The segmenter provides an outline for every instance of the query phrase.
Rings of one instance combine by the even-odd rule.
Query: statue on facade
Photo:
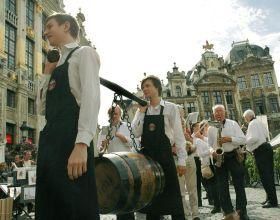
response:
[[[214,46],[213,44],[209,44],[208,40],[206,40],[206,45],[203,45],[203,50],[204,48],[207,52],[207,50],[212,50]]]

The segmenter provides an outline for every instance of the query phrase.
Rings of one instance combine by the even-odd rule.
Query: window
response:
[[[29,128],[28,131],[28,140],[27,140],[30,144],[34,143],[35,139],[35,129]]]
[[[251,78],[252,88],[259,87],[260,87],[260,84],[259,77],[256,73],[255,75],[252,75]]]
[[[34,42],[31,40],[27,38],[26,39],[26,48],[25,61],[26,63],[28,76],[28,80],[29,80],[33,81],[34,77],[33,78],[34,61],[34,53],[33,55],[34,49]]]
[[[35,114],[35,101],[32,99],[28,98],[28,113],[31,114]]]
[[[32,0],[27,0],[26,11],[26,21],[27,27],[32,27],[33,29],[34,25],[34,1]]]
[[[14,124],[6,123],[6,140],[7,144],[6,142],[7,147],[11,147],[14,143],[15,130],[15,126]]]
[[[229,109],[229,118],[233,120],[235,120],[236,119],[235,114],[235,113],[234,109]]]
[[[244,76],[242,77],[238,77],[237,81],[238,85],[238,86],[240,90],[248,88],[247,87],[245,77]]]
[[[5,2],[5,6],[6,10],[8,10],[14,14],[16,15],[16,0],[6,0]]]
[[[216,105],[217,104],[222,104],[222,100],[221,93],[220,91],[214,91],[213,94],[214,100]]]
[[[264,76],[264,85],[267,86],[275,84],[273,83],[273,79],[271,73],[269,72],[270,73],[265,73]]]
[[[187,92],[187,96],[191,96],[192,95],[190,90],[188,88]]]
[[[42,15],[42,37],[45,41],[46,39],[46,37],[44,35],[46,22],[47,16],[44,12]]]
[[[44,51],[42,51],[42,73],[44,73],[45,64],[47,56],[47,53]]]
[[[209,93],[206,91],[202,91],[201,95],[203,104],[209,104],[210,102],[209,97]]]
[[[242,105],[242,111],[244,112],[249,109],[251,109],[251,105],[250,101],[242,101],[241,107]]]
[[[232,91],[226,91],[225,94],[227,104],[232,105],[233,103],[233,98]]]
[[[169,88],[167,91],[167,97],[170,97],[171,95]]]
[[[256,113],[257,115],[264,114],[265,114],[265,107],[263,102],[261,101],[256,101],[255,104],[256,109]]]
[[[211,111],[205,111],[205,119],[207,120],[211,119],[212,115]]]
[[[273,98],[269,98],[269,102],[271,110],[271,112],[276,113],[274,112],[279,112],[279,106],[277,97],[271,97]]]
[[[13,108],[17,107],[16,106],[15,99],[15,92],[10,90],[7,90],[7,106]]]
[[[182,96],[181,89],[181,87],[180,86],[176,86],[176,97],[178,97]]]
[[[194,102],[190,102],[188,103],[187,104],[187,109],[188,113],[195,112],[195,107]]]
[[[5,28],[5,52],[7,55],[7,67],[12,70],[15,70],[15,65],[16,47],[16,28],[12,26],[12,25],[7,22],[6,21]]]

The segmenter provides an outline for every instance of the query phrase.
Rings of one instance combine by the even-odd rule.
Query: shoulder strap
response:
[[[75,51],[81,47],[79,46],[76,47],[70,52],[66,58],[65,62],[67,62]]]
[[[164,106],[161,106],[160,115],[163,115]]]

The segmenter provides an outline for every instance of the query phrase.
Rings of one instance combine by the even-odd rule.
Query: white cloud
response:
[[[137,85],[145,72],[158,75],[165,80],[167,71],[171,69],[175,60],[182,71],[188,71],[200,59],[204,42],[207,40],[215,45],[215,52],[224,57],[229,53],[232,41],[237,41],[249,39],[251,43],[270,46],[279,78],[279,71],[280,49],[279,44],[280,33],[272,33],[265,36],[261,35],[262,31],[266,30],[265,19],[270,13],[258,8],[244,6],[238,0],[220,0],[210,1],[198,0],[194,1],[174,0],[118,0],[97,0],[93,1],[83,0],[64,0],[66,11],[76,14],[80,6],[86,17],[86,29],[89,37],[96,46],[101,58],[102,65],[100,75],[121,85],[131,91],[135,91]],[[100,124],[106,123],[106,109],[110,104],[113,97],[111,92],[102,88],[102,104],[100,112]]]

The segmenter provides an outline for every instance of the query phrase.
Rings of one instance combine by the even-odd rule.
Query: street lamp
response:
[[[22,133],[22,142],[26,142],[25,141],[28,135],[28,128],[26,120],[25,122],[24,120],[20,128],[20,129]]]

